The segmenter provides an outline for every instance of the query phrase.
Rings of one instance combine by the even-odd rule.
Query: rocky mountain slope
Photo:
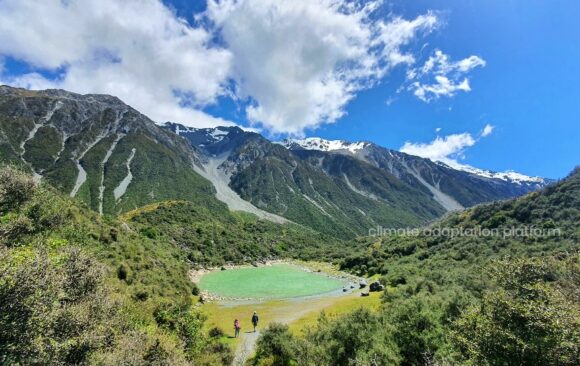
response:
[[[382,147],[370,142],[329,141],[318,138],[308,138],[301,140],[288,139],[281,141],[282,145],[292,150],[313,150],[329,152],[352,156],[385,170],[412,184],[421,184],[431,191],[434,198],[448,210],[452,210],[472,206],[479,203],[519,196],[543,187],[551,182],[547,179],[526,176],[515,172],[493,172],[475,168],[465,165],[449,166],[441,162],[434,162],[430,160],[388,149]]]
[[[386,227],[414,226],[436,218],[447,211],[459,209],[479,203],[518,196],[539,188],[546,184],[542,180],[518,182],[461,171],[429,160],[386,149],[369,142],[328,141],[317,138],[302,140],[285,140],[280,143],[273,143],[257,133],[244,131],[236,127],[220,127],[212,129],[195,129],[172,123],[167,123],[163,126],[186,138],[199,153],[205,170],[219,172],[220,177],[217,185],[227,185],[242,198],[260,209],[324,232],[350,236],[365,233],[370,228],[379,225]],[[216,178],[207,176],[215,183]]]
[[[159,126],[115,97],[103,95],[81,95],[60,90],[32,91],[2,86],[0,90],[0,161],[18,164],[33,172],[36,177],[83,201],[94,210],[103,213],[118,214],[153,202],[180,199],[221,210],[226,205],[233,211],[245,211],[277,223],[294,222],[340,238],[366,234],[370,228],[417,226],[441,216],[446,212],[484,202],[517,196],[538,188],[546,183],[541,180],[514,179],[457,170],[439,163],[389,150],[368,142],[351,143],[318,139],[297,140],[274,143],[258,134],[235,127],[221,127],[210,129],[195,129],[172,123]]]
[[[213,196],[215,191],[211,183],[196,173],[192,168],[199,160],[188,143],[174,134],[158,127],[148,118],[115,97],[103,95],[81,95],[59,90],[32,91],[0,86],[0,160],[26,166],[40,179],[83,201],[93,209],[102,213],[116,213],[136,208],[148,203],[170,199],[184,199],[212,206],[221,204]]]

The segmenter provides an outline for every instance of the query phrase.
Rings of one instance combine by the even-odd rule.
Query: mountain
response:
[[[422,185],[430,191],[435,199],[448,210],[453,210],[472,206],[479,203],[519,196],[546,186],[551,180],[535,177],[530,177],[514,172],[497,173],[483,170],[460,164],[452,166],[385,148],[370,142],[364,142],[330,141],[318,138],[308,138],[303,140],[287,139],[279,142],[290,150],[316,150],[352,156],[389,172],[413,185]]]
[[[245,211],[277,223],[293,222],[327,234],[346,238],[365,234],[373,227],[399,227],[418,226],[438,218],[446,212],[480,203],[518,196],[542,187],[547,181],[526,179],[515,175],[498,176],[487,172],[458,170],[440,163],[390,150],[369,142],[326,141],[321,139],[287,140],[281,143],[273,143],[259,134],[232,127],[196,129],[173,123],[158,125],[114,96],[92,94],[82,95],[60,90],[33,91],[2,86],[0,90],[0,161],[17,164],[31,171],[36,177],[81,200],[94,210],[106,214],[118,214],[155,202],[170,200],[184,200],[207,207],[218,215],[227,207],[233,211]]]
[[[160,128],[148,118],[115,97],[104,95],[81,95],[60,90],[33,91],[0,86],[0,161],[9,162],[27,167],[36,177],[83,201],[91,208],[102,213],[118,213],[136,208],[151,202],[173,199],[184,199],[212,207],[223,206],[214,197],[215,191],[211,183],[195,172],[192,167],[201,163],[188,143],[174,134]]]
[[[163,126],[186,138],[199,153],[205,177],[212,181],[218,190],[228,190],[229,197],[235,195],[259,209],[324,232],[350,237],[367,233],[368,229],[376,226],[393,227],[416,226],[439,217],[447,211],[459,209],[480,203],[522,195],[543,186],[545,181],[518,182],[483,176],[451,168],[429,160],[390,150],[369,142],[329,141],[317,138],[301,140],[289,140],[273,143],[257,133],[245,131],[237,127],[223,127],[199,129],[168,122]]]

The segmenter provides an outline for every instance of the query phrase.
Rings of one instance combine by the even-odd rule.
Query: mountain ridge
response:
[[[351,143],[346,141],[330,141],[317,138],[307,138],[306,148],[296,140],[270,141],[258,133],[245,131],[237,127],[194,128],[181,125],[177,123],[166,122],[163,126],[186,138],[201,155],[202,165],[220,155],[222,160],[216,167],[231,179],[227,183],[240,197],[261,209],[300,223],[313,225],[319,230],[325,226],[341,227],[335,221],[347,211],[367,228],[380,222],[395,226],[408,225],[410,221],[385,220],[386,215],[371,220],[361,205],[368,208],[369,202],[391,204],[388,210],[399,215],[406,210],[399,207],[406,206],[419,221],[413,221],[412,226],[432,220],[447,211],[457,210],[484,202],[514,197],[542,187],[544,182],[514,182],[463,172],[426,159],[387,149],[367,141]],[[299,206],[302,213],[313,210],[326,219],[297,217],[291,208],[298,201],[303,201]],[[336,195],[359,197],[367,203],[336,204]],[[410,193],[419,204],[419,208],[403,197]],[[320,187],[326,187],[329,191],[320,191]],[[350,177],[344,170],[352,172]],[[363,233],[358,228],[355,233]],[[393,198],[393,193],[400,195]],[[344,229],[346,235],[350,230]]]
[[[370,142],[326,142],[319,139],[311,140],[312,144],[325,142],[327,151],[301,148],[298,144],[288,147],[271,141],[257,133],[234,126],[197,129],[174,123],[159,125],[113,96],[93,94],[82,95],[61,90],[34,91],[3,86],[0,90],[0,160],[25,167],[41,179],[85,203],[94,210],[104,214],[118,214],[152,203],[167,200],[185,200],[212,207],[218,215],[224,209],[249,212],[261,218],[280,223],[293,222],[337,237],[352,237],[366,234],[371,227],[402,227],[419,226],[448,212],[481,203],[518,196],[541,187],[542,183],[523,182],[519,184],[460,171],[428,160],[387,149]]]
[[[276,142],[290,149],[303,148],[309,150],[331,151],[342,152],[349,152],[353,154],[371,145],[386,149],[392,152],[402,154],[404,153],[384,147],[373,142],[364,140],[351,142],[346,140],[329,140],[317,137],[310,137],[303,139],[285,139]],[[455,164],[451,165],[441,161],[433,160],[431,161],[456,170],[461,170],[487,178],[500,179],[516,183],[521,182],[547,183],[554,180],[535,176],[529,176],[510,170],[502,172],[497,172],[489,170],[476,168],[465,164]],[[416,156],[409,154],[407,155]]]

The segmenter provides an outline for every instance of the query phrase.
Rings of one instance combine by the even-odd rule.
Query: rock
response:
[[[225,271],[226,269],[226,268],[222,266],[220,269],[221,271]]]
[[[347,288],[342,288],[344,289],[341,291],[346,292],[349,290]]]
[[[370,296],[370,293],[368,292],[362,292],[361,295],[361,297],[366,297]]]
[[[369,289],[371,292],[375,292],[384,291],[385,288],[378,280],[370,284]]]
[[[361,280],[359,283],[360,290],[361,289],[362,289],[366,287],[367,286],[367,282],[365,280]]]

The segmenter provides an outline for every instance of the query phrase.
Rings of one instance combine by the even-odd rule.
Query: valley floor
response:
[[[226,340],[235,350],[235,357],[233,365],[243,365],[246,360],[252,356],[261,329],[274,322],[288,324],[294,333],[299,334],[306,328],[315,324],[322,311],[328,316],[332,317],[344,314],[360,307],[376,309],[380,306],[380,293],[373,293],[368,297],[360,297],[361,289],[344,294],[334,294],[303,298],[259,302],[243,301],[226,301],[209,303],[202,306],[202,310],[208,316],[207,327],[219,327],[226,332]],[[260,321],[257,332],[254,334],[250,319],[255,310],[260,316]],[[234,338],[233,319],[239,319],[242,327],[239,338]]]

